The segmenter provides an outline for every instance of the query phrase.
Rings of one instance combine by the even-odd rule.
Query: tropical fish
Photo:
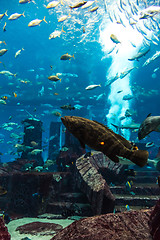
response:
[[[0,104],[6,105],[7,104],[5,100],[1,99],[0,100]]]
[[[159,57],[160,57],[160,51],[156,51],[156,52],[152,57],[148,58],[142,66],[144,66],[142,67],[146,66],[152,62]]]
[[[130,94],[126,94],[128,95],[124,95],[122,99],[123,100],[130,100],[134,98],[134,96]]]
[[[66,33],[65,32],[63,29],[63,27],[62,25],[62,30],[61,31],[57,30],[56,30],[49,35],[49,40],[57,37],[61,37],[59,36],[63,33],[62,32]]]
[[[65,21],[68,17],[72,17],[71,16],[69,13],[68,15],[64,15],[58,19],[58,22],[62,22]]]
[[[38,143],[34,141],[31,141],[30,143],[32,147],[37,147],[38,145]]]
[[[59,117],[61,116],[61,113],[57,111],[53,111],[51,112],[54,116]]]
[[[67,54],[62,55],[60,59],[61,60],[70,60],[71,58],[75,58],[73,53],[73,56],[71,56],[71,55],[67,53]]]
[[[60,1],[52,1],[47,4],[46,8],[49,9],[53,8],[59,5],[60,2],[63,6],[63,4],[62,0]]]
[[[0,41],[0,44],[4,43],[6,46],[6,42],[4,41]]]
[[[1,99],[3,100],[7,100],[9,98],[6,96],[2,96]]]
[[[85,88],[86,90],[90,90],[94,89],[98,87],[101,87],[101,84],[96,85],[95,83],[94,85],[90,85]]]
[[[0,74],[4,75],[8,77],[8,76],[12,76],[16,77],[17,74],[14,74],[9,71],[5,70],[1,70],[3,71],[0,71]]]
[[[89,12],[93,12],[98,11],[96,10],[100,7],[96,6],[95,7],[87,11]]]
[[[82,6],[87,3],[87,1],[83,1],[78,3],[77,3],[74,5],[73,6],[69,6],[71,9],[76,8],[78,8]]]
[[[33,155],[37,155],[41,153],[42,152],[44,151],[41,149],[35,149],[31,151],[30,154]]]
[[[9,50],[7,49],[1,49],[0,52],[0,56],[2,56]]]
[[[71,104],[67,105],[67,104],[60,107],[60,108],[64,110],[75,110],[75,109],[74,105],[72,108]]]
[[[150,133],[153,131],[160,132],[160,116],[151,116],[151,114],[149,114],[145,120],[141,123],[138,133],[138,139],[140,140],[144,138]]]
[[[23,52],[24,48],[23,48],[19,50],[15,53],[15,58],[17,58],[21,53],[22,50]]]
[[[89,7],[95,2],[97,1],[86,1],[86,2],[82,7],[82,9],[88,8]]]
[[[110,38],[113,42],[117,44],[120,43],[121,43],[117,37],[116,35],[112,34],[111,33]]]
[[[148,148],[153,147],[155,145],[154,142],[149,142],[147,143],[146,143],[145,147]]]
[[[146,19],[150,17],[152,17],[157,14],[160,13],[160,6],[149,6],[149,7],[141,11],[139,15],[139,19]]]
[[[24,11],[22,14],[16,13],[15,13],[11,15],[10,16],[8,19],[9,20],[15,20],[22,16],[24,16],[25,18]]]
[[[5,13],[1,14],[0,15],[0,21],[5,15],[8,16],[7,13],[8,9]]]
[[[144,56],[150,51],[150,47],[148,48],[146,48],[136,54],[132,57],[127,60],[132,61],[137,60],[138,62],[139,58],[140,58]]]
[[[61,79],[56,75],[52,75],[47,78],[51,81],[52,81],[56,82],[60,80],[61,83]]]
[[[123,79],[126,75],[127,75],[133,70],[138,67],[133,67],[129,69],[124,70],[126,71],[121,72],[119,78]]]
[[[106,86],[110,85],[114,82],[119,78],[119,74],[118,73],[114,76],[109,77],[111,78],[107,78],[107,80],[105,84],[105,86]]]
[[[35,1],[33,0],[19,0],[19,2],[20,4],[32,2],[35,3]]]
[[[28,26],[31,27],[35,27],[33,26],[41,25],[39,24],[43,21],[47,23],[46,19],[45,21],[45,16],[42,20],[39,19],[35,19],[30,22],[29,22]]]
[[[3,27],[3,32],[7,31],[6,30],[6,21]]]
[[[126,124],[119,126],[116,125],[111,123],[111,125],[115,127],[117,129],[115,130],[122,129],[139,129],[140,125],[139,123],[131,122],[133,123]]]
[[[118,156],[124,157],[130,160],[139,166],[142,167],[147,164],[148,155],[148,151],[142,150],[131,150],[132,148],[132,144],[120,135],[115,133],[107,127],[104,125],[98,122],[90,120],[85,118],[73,116],[66,116],[61,118],[62,121],[66,128],[79,140],[82,147],[85,148],[85,144],[97,151],[100,151],[110,158],[110,159],[116,163],[120,162]]]

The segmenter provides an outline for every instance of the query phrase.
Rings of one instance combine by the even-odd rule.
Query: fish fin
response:
[[[43,21],[47,23],[48,25],[48,23],[45,19],[46,17],[44,15]]]
[[[109,156],[109,159],[116,163],[119,163],[119,157],[115,155],[116,156],[111,156],[107,155],[108,158]]]
[[[133,153],[133,154],[130,158],[131,161],[140,167],[142,167],[146,165],[147,164],[148,156],[149,155],[148,151],[144,150],[135,150]]]
[[[149,113],[146,118],[150,117],[151,115],[151,113]]]
[[[78,139],[82,148],[85,149],[85,144],[82,140]]]
[[[63,27],[62,25],[62,30],[61,31],[65,33],[64,29],[63,31]]]
[[[111,123],[111,125],[115,127],[116,129],[117,132],[119,128],[117,125]]]

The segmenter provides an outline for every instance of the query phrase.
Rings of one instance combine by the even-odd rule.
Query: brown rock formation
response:
[[[159,200],[155,206],[152,212],[151,213],[149,221],[149,225],[151,234],[153,238],[153,240],[160,240],[160,198]]]
[[[76,160],[76,182],[78,187],[87,197],[92,208],[93,214],[96,215],[104,213],[114,212],[113,211],[115,203],[115,199],[110,190],[109,187],[106,182],[98,171],[99,167],[98,165],[98,161],[93,161],[93,157],[85,157],[83,156]],[[99,159],[103,158],[103,154],[101,152],[99,157]],[[95,153],[94,156],[96,155]]]
[[[63,228],[61,225],[52,223],[37,222],[33,222],[31,223],[25,224],[21,226],[17,227],[16,231],[19,231],[21,235],[22,234],[25,234],[38,235],[36,234],[41,235],[50,235],[55,232],[57,233],[59,231]]]
[[[132,211],[115,214],[109,214],[103,215],[82,219],[73,223],[61,231],[54,237],[50,240],[108,240],[144,240],[151,240],[152,238],[149,231],[148,222],[150,214],[150,210],[143,210],[139,211]]]

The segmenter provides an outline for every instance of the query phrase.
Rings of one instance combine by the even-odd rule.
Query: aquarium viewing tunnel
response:
[[[160,55],[160,2],[156,0],[49,0],[1,0],[0,5],[0,138],[0,240],[73,240],[78,239],[91,240],[136,240],[160,240],[160,115],[159,111],[160,97],[160,67],[159,63]]]

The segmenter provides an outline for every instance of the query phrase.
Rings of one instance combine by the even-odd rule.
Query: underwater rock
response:
[[[10,233],[9,235],[8,231],[7,227],[6,227],[2,217],[0,217],[0,239],[3,240],[10,240],[11,238]]]
[[[155,240],[159,240],[160,238],[160,198],[159,200],[151,213],[149,221],[150,232],[153,238],[151,239]]]
[[[16,228],[16,231],[19,231],[20,234],[24,234],[39,235],[43,236],[47,235],[51,235],[55,233],[56,233],[62,229],[64,228],[61,225],[52,223],[40,222],[33,222],[31,223],[25,224]]]
[[[102,153],[97,153],[92,156],[85,157],[85,155],[76,160],[76,183],[78,187],[87,197],[91,206],[94,215],[106,213],[113,212],[115,204],[115,199],[110,190],[109,187],[106,182],[98,171],[97,169],[99,169],[98,162],[103,162],[104,158]],[[96,156],[97,160],[95,161]]]
[[[74,222],[70,225],[58,233],[51,240],[78,240],[115,240],[136,240],[141,240],[143,239],[148,240],[152,240],[149,230],[148,223],[149,217],[151,210],[141,210],[139,211],[132,211],[114,214],[107,214],[83,219]]]

